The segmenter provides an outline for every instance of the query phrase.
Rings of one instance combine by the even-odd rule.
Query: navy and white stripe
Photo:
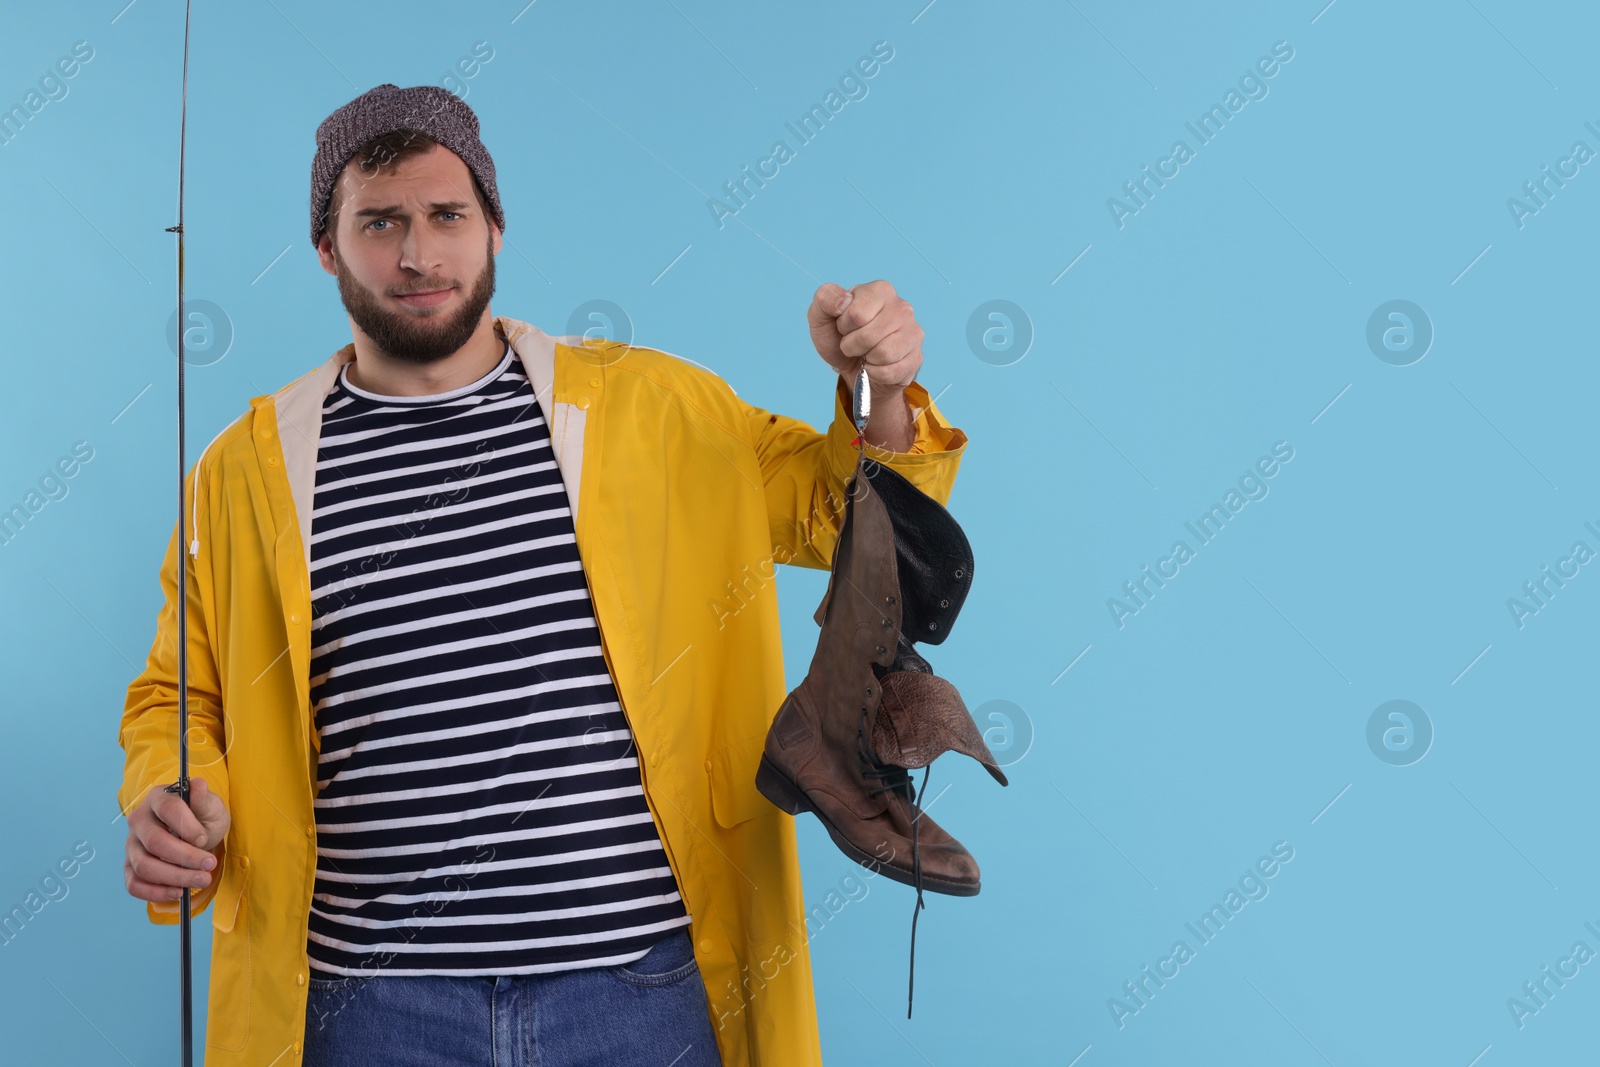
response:
[[[553,458],[547,426],[516,353],[508,347],[498,367],[470,386],[425,397],[384,397],[353,387],[344,372],[324,403],[312,523],[312,702],[320,743],[316,821],[318,860],[307,947],[314,974],[525,974],[629,962],[688,918],[644,796],[632,740],[602,649],[562,479]]]

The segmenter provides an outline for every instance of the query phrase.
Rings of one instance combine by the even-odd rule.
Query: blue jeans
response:
[[[309,980],[303,1067],[632,1067],[719,1067],[721,1061],[710,1019],[708,1001],[687,928],[680,928],[654,945],[644,957],[625,965],[543,974],[494,976],[359,976]]]

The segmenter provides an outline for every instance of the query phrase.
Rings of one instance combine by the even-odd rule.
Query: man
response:
[[[348,311],[354,341],[222,430],[188,473],[191,541],[169,543],[161,578],[166,598],[146,668],[130,686],[119,738],[128,755],[119,800],[129,819],[126,885],[156,923],[173,923],[184,885],[196,913],[211,905],[214,934],[206,1039],[208,1064],[819,1064],[820,1056],[793,826],[753,786],[765,732],[786,691],[772,566],[829,567],[858,446],[946,503],[966,440],[915,382],[923,332],[888,282],[818,288],[807,311],[813,344],[834,374],[835,416],[826,433],[745,403],[714,373],[663,351],[549,334],[488,309],[505,220],[475,114],[444,89],[382,85],[339,109],[319,126],[311,196],[312,240]],[[180,558],[188,607],[191,803],[164,789],[177,773],[176,606]],[[872,384],[871,419],[859,443],[846,404],[863,361]]]

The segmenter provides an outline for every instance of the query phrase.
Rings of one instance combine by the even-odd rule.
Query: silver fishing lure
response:
[[[870,384],[864,361],[853,386],[852,405],[852,417],[859,434],[863,434],[870,416],[871,397]]]

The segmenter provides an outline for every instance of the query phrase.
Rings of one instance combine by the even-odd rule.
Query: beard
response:
[[[457,352],[476,332],[495,289],[495,261],[491,235],[487,248],[486,263],[460,307],[449,315],[436,308],[420,309],[410,312],[394,310],[384,304],[379,296],[356,279],[333,248],[339,292],[345,308],[353,321],[385,354],[395,359],[420,365],[436,362]],[[433,278],[407,287],[410,292],[447,288],[450,283]]]

